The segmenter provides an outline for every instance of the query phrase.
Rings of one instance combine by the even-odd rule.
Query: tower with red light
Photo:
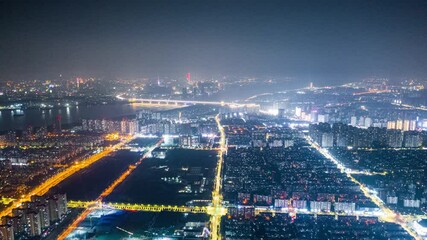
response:
[[[186,79],[188,84],[192,84],[191,77],[191,73],[187,73],[186,75]]]

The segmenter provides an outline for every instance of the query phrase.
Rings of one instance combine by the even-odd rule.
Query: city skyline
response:
[[[427,2],[419,0],[358,1],[350,0],[233,0],[140,0],[84,0],[68,1],[38,0],[0,0],[0,240],[34,239],[49,240],[103,239],[108,240],[126,239],[181,240],[305,239],[310,240],[376,239],[427,240]]]

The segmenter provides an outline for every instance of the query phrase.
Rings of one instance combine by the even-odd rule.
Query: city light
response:
[[[184,5],[172,0],[152,1],[105,0],[79,4],[72,1],[10,1],[1,4],[0,63],[0,240],[37,239],[73,240],[78,239],[211,239],[404,239],[427,240],[427,0],[359,1],[342,1],[338,4],[325,0],[291,1],[185,1]]]

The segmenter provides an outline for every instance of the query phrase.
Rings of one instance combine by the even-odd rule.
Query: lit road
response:
[[[96,209],[110,209],[134,211],[153,212],[170,212],[195,213],[214,215],[219,213],[218,211],[225,215],[228,210],[224,206],[215,208],[212,206],[199,206],[169,205],[147,204],[131,203],[109,202],[101,202],[99,199],[95,201],[68,201],[67,206],[70,208],[84,208],[82,209],[90,208],[91,210]],[[263,213],[280,214],[307,215],[325,215],[339,217],[343,216],[366,217],[384,217],[383,211],[359,211],[349,212],[317,211],[313,211],[306,209],[302,209],[292,208],[292,211],[287,207],[280,208],[256,206],[252,205],[237,205],[233,204],[231,205],[227,205],[227,208],[253,208],[256,216]],[[411,221],[416,221],[427,218],[427,215],[403,215],[402,218],[407,219],[411,219]]]
[[[377,172],[361,171],[352,169],[347,167],[333,156],[331,155],[327,149],[322,148],[318,145],[315,143],[313,141],[310,137],[306,137],[307,141],[311,144],[311,146],[317,150],[325,157],[329,160],[333,162],[337,167],[339,169],[344,172],[348,174],[361,175],[370,175],[368,176],[375,175],[387,175],[387,172]]]
[[[124,210],[135,211],[156,212],[160,212],[167,211],[172,212],[195,213],[200,213],[207,214],[212,207],[208,206],[209,207],[203,206],[190,206],[168,205],[149,204],[123,203],[112,202],[104,203],[106,202],[88,201],[67,201],[67,206],[71,208],[92,208],[109,209]]]
[[[107,196],[121,183],[135,170],[137,166],[141,164],[144,159],[156,148],[160,146],[160,145],[163,141],[163,139],[161,139],[144,154],[136,163],[129,166],[126,171],[121,174],[114,182],[103,191],[95,201],[97,205],[102,202],[103,198]],[[66,238],[73,230],[77,228],[79,224],[83,221],[92,210],[92,208],[86,208],[77,218],[74,222],[69,225],[58,237],[59,240],[62,240]]]
[[[422,106],[420,107],[415,106],[407,104],[402,104],[392,103],[393,105],[398,106],[399,106],[411,109],[419,110],[423,111],[427,111],[427,107]]]
[[[330,154],[327,149],[321,147],[314,142],[310,137],[305,137],[310,145],[317,150],[326,158],[334,163],[337,167],[339,169],[346,173],[347,177],[353,182],[358,185],[360,189],[364,194],[368,198],[379,207],[382,213],[380,217],[383,221],[392,222],[398,224],[404,229],[413,237],[416,239],[422,239],[411,227],[412,220],[411,218],[399,215],[389,208],[385,206],[384,202],[378,197],[374,191],[368,188],[363,184],[353,177],[351,171],[347,168]]]
[[[116,145],[107,148],[102,151],[91,156],[86,159],[74,164],[46,180],[31,191],[27,194],[22,196],[20,199],[14,200],[12,205],[0,212],[0,217],[2,217],[11,214],[13,208],[17,208],[24,202],[31,200],[31,196],[36,195],[43,195],[47,193],[50,189],[69,177],[80,170],[85,168],[89,166],[99,160],[108,155],[112,152],[120,148],[126,144],[134,138],[130,137],[126,137]]]
[[[105,208],[125,210],[134,211],[157,212],[169,211],[170,212],[199,213],[213,215],[217,214],[218,209],[216,209],[212,206],[190,206],[168,205],[147,204],[129,203],[108,202],[92,201],[68,201],[67,205],[70,208],[93,208],[91,209],[100,208]],[[299,214],[341,216],[371,217],[379,217],[384,215],[382,211],[369,212],[365,211],[343,212],[312,211],[305,209],[299,209],[293,208],[291,212],[287,207],[280,208],[268,207],[263,207],[251,205],[232,205],[227,205],[227,208],[233,207],[234,208],[253,208],[256,215],[263,213],[267,213],[282,214],[291,213],[295,215]],[[422,219],[426,217],[423,215],[419,215],[415,216],[410,216],[414,219]],[[226,213],[227,211],[223,205],[219,211]]]
[[[218,151],[218,161],[216,171],[215,181],[214,185],[214,189],[212,193],[212,207],[213,207],[210,220],[211,224],[211,239],[216,240],[221,239],[220,230],[220,224],[222,215],[226,213],[222,207],[222,203],[221,184],[222,186],[221,174],[223,162],[223,157],[226,150],[226,138],[224,129],[221,124],[219,116],[218,114],[215,118],[220,134],[220,147]]]

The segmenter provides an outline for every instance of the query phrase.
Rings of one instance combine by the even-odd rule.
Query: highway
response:
[[[135,164],[129,165],[129,166],[126,171],[121,174],[113,183],[104,190],[94,202],[98,203],[96,204],[101,204],[104,197],[108,196],[117,186],[121,183],[135,170],[137,166],[141,164],[144,159],[156,148],[160,146],[160,145],[163,141],[163,139],[161,139],[144,154]],[[92,210],[92,208],[90,207],[84,210],[73,223],[72,223],[58,236],[58,240],[62,240],[66,238],[73,230],[77,228],[79,224],[83,221]]]
[[[134,138],[130,137],[127,137],[122,139],[119,143],[113,146],[107,148],[102,151],[91,156],[86,159],[79,162],[70,166],[62,171],[52,176],[36,187],[27,194],[20,197],[20,199],[14,200],[12,205],[0,212],[0,218],[7,215],[11,214],[13,208],[17,208],[24,202],[31,201],[31,196],[36,195],[43,195],[47,193],[50,189],[69,177],[80,170],[85,168],[89,166],[99,160],[108,155],[112,152],[120,148],[126,144]]]
[[[224,129],[221,124],[220,119],[218,114],[215,118],[216,123],[220,133],[220,146],[218,152],[218,161],[216,169],[216,174],[215,178],[214,189],[212,193],[212,205],[213,209],[211,213],[210,224],[211,222],[211,239],[216,240],[221,239],[220,230],[221,217],[227,212],[223,210],[222,203],[222,196],[221,191],[222,181],[221,177],[223,161],[223,158],[226,151],[226,138]]]
[[[402,216],[398,214],[386,206],[382,200],[371,190],[367,188],[367,187],[352,176],[351,170],[346,167],[329,153],[327,149],[321,147],[314,142],[310,137],[306,137],[307,142],[315,149],[320,152],[323,156],[334,163],[337,167],[339,169],[346,173],[347,177],[353,182],[358,185],[360,189],[364,194],[368,198],[379,207],[382,213],[380,219],[388,222],[392,222],[400,225],[404,229],[413,237],[420,240],[423,238],[417,234],[411,227],[412,218]]]

